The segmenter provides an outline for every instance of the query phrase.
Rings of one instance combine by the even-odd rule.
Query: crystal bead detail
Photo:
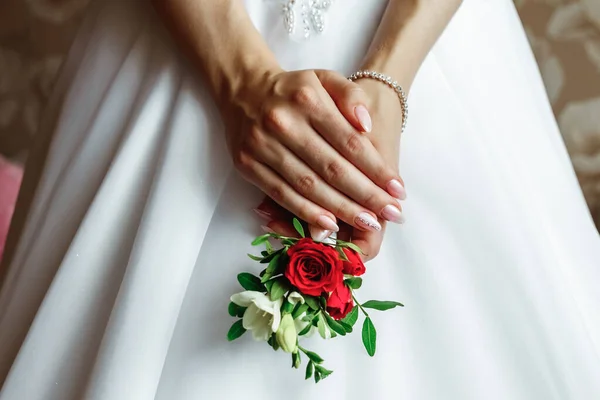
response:
[[[406,125],[408,117],[408,103],[406,94],[401,86],[397,81],[393,81],[391,77],[385,75],[374,71],[365,70],[361,70],[354,73],[347,78],[351,81],[354,81],[358,79],[365,78],[371,78],[379,81],[385,84],[394,90],[400,100],[402,112],[402,121],[401,132],[404,132]]]
[[[312,34],[321,34],[325,31],[326,25],[326,16],[327,12],[334,0],[284,0],[282,8],[284,27],[290,36],[299,38],[305,40],[310,38]]]

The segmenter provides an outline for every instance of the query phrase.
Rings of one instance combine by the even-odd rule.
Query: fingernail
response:
[[[339,231],[339,227],[330,217],[322,215],[317,220],[317,224],[322,228],[333,232],[337,232]]]
[[[404,222],[404,218],[402,213],[397,207],[390,205],[386,205],[382,211],[382,217],[389,221],[394,222],[400,224]]]
[[[386,186],[388,192],[393,196],[401,200],[405,200],[406,198],[406,191],[404,187],[400,182],[400,181],[394,179],[394,180],[389,181]]]
[[[256,208],[252,210],[260,217],[264,219],[269,221],[272,219],[271,214],[257,208]]]
[[[382,228],[378,221],[370,214],[365,212],[361,212],[355,219],[355,223],[362,228],[367,230],[376,231],[380,231]]]
[[[372,128],[372,121],[369,113],[366,107],[362,105],[360,105],[355,107],[354,112],[355,110],[355,115],[359,121],[360,124],[363,129],[364,132],[367,133],[371,132]]]
[[[321,242],[328,238],[331,234],[331,231],[327,230],[324,230],[318,227],[311,225],[309,227],[309,231],[313,240]]]
[[[263,225],[262,224],[261,228],[264,232],[269,233],[275,233],[272,229],[267,226]]]

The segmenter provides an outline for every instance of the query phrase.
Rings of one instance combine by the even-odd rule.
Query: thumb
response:
[[[367,133],[371,131],[372,127],[372,121],[368,110],[366,106],[368,103],[368,96],[358,84],[350,81],[342,75],[334,71],[326,70],[316,70],[315,72],[323,87],[328,93],[346,119],[359,131]]]

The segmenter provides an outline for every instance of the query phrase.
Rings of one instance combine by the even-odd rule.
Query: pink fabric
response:
[[[15,165],[0,156],[0,261],[2,258],[5,243],[12,215],[14,210],[17,197],[23,174],[22,168]]]

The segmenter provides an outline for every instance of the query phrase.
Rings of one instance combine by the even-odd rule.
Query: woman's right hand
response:
[[[241,85],[227,105],[222,108],[227,134],[227,142],[236,167],[245,179],[254,184],[279,204],[308,223],[330,231],[338,231],[337,218],[358,229],[376,231],[381,229],[377,216],[392,222],[400,222],[402,218],[400,205],[397,199],[403,199],[405,195],[402,180],[391,166],[387,165],[373,145],[361,132],[369,131],[371,124],[364,91],[357,85],[336,72],[320,70],[291,71],[278,71],[267,74],[257,82]]]

